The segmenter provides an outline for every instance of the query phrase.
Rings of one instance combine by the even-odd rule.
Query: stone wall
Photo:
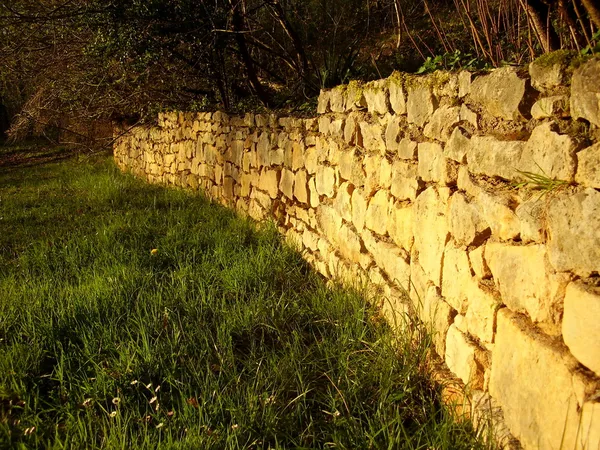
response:
[[[593,59],[575,70],[565,61],[558,58],[536,62],[526,71],[506,67],[484,75],[438,73],[421,77],[395,74],[391,78],[365,84],[353,83],[320,93],[317,118],[304,119],[254,114],[231,116],[221,113],[161,113],[158,127],[137,129],[117,142],[114,149],[116,164],[150,181],[203,190],[211,197],[259,220],[274,219],[284,234],[301,249],[306,258],[323,276],[365,281],[380,288],[384,298],[383,311],[392,322],[401,313],[415,314],[433,328],[435,349],[452,373],[464,383],[473,405],[473,419],[492,418],[507,446],[518,447],[511,434],[527,449],[598,449],[600,440],[600,59]],[[526,182],[536,175],[543,191]]]

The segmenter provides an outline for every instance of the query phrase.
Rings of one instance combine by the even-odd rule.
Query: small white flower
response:
[[[149,400],[149,404],[151,404],[155,402],[156,400],[157,402],[157,396],[155,396]]]
[[[156,426],[157,429],[159,429],[163,427],[164,425],[164,423],[162,422],[157,425]]]
[[[109,417],[113,418],[117,415],[117,411],[114,411],[110,413],[109,416]]]
[[[115,405],[119,405],[120,401],[120,398],[118,397],[116,397],[112,399],[112,403]]]

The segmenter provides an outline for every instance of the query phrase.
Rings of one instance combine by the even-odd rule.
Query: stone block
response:
[[[413,211],[412,206],[405,206],[397,202],[394,204],[390,204],[386,227],[389,235],[395,244],[407,251],[411,250],[414,241],[413,224]]]
[[[389,94],[387,86],[387,80],[379,80],[367,84],[364,89],[363,92],[364,97],[367,104],[368,111],[372,114],[377,114],[381,115],[389,113],[390,110],[389,105]]]
[[[350,145],[362,145],[362,140],[360,135],[359,130],[358,124],[354,113],[350,113],[345,122],[343,134],[343,137],[346,143]]]
[[[380,240],[367,230],[363,230],[361,235],[366,249],[372,256],[378,267],[385,272],[392,282],[400,286],[408,291],[410,282],[410,264],[407,262],[408,258],[408,254],[400,249],[395,245],[380,241]]]
[[[597,76],[600,71],[600,57],[596,56],[580,66],[574,73],[571,82],[571,90],[570,107],[571,115],[574,120],[582,118],[600,128],[600,77]]]
[[[518,170],[540,174],[552,179],[567,181],[572,181],[574,178],[576,165],[575,152],[575,146],[570,136],[566,135],[560,135],[552,131],[552,123],[545,123],[535,128],[523,149],[518,166]]]
[[[398,157],[402,159],[413,160],[417,158],[417,143],[407,138],[404,138],[399,141],[397,152]]]
[[[474,282],[467,285],[466,290],[466,294],[468,298],[468,309],[465,318],[467,328],[470,334],[477,337],[481,342],[488,343],[493,343],[494,335],[496,313],[501,304],[492,291],[483,285]]]
[[[424,135],[429,138],[444,142],[448,141],[455,125],[460,121],[460,107],[453,107],[443,106],[436,109],[428,123],[425,126],[424,131]]]
[[[340,113],[344,112],[345,108],[345,97],[343,87],[340,86],[333,89],[329,92],[329,107],[332,112]]]
[[[471,85],[469,97],[472,101],[482,106],[487,113],[494,117],[507,120],[519,120],[522,116],[519,111],[519,107],[524,97],[525,91],[525,80],[519,77],[515,68],[509,67],[504,67],[493,70],[489,75],[481,76],[475,79]]]
[[[330,91],[325,90],[321,90],[318,98],[317,113],[320,114],[328,113],[329,109]]]
[[[458,94],[459,98],[463,98],[469,94],[471,88],[472,78],[472,73],[466,70],[462,70],[458,75]]]
[[[534,197],[524,201],[517,207],[515,211],[520,223],[520,237],[523,243],[535,242],[539,243],[545,241],[544,204],[538,198]]]
[[[405,93],[400,80],[391,77],[389,80],[389,97],[390,105],[394,113],[398,115],[402,115],[406,114],[406,98]]]
[[[399,149],[400,141],[403,136],[403,131],[402,122],[400,118],[393,115],[388,122],[386,129],[385,136],[385,141],[388,152],[397,152]]]
[[[471,290],[471,286],[474,282],[472,278],[467,253],[464,249],[454,247],[452,244],[448,244],[444,250],[442,281],[441,291],[447,302],[456,310],[461,314],[465,314],[469,305],[469,298],[468,294]]]
[[[469,252],[469,259],[472,271],[474,272],[475,276],[478,280],[489,279],[492,275],[491,271],[488,266],[484,256],[485,250],[485,244],[474,249]]]
[[[315,174],[319,165],[319,153],[316,147],[310,147],[306,149],[304,165],[306,169],[309,174]]]
[[[582,191],[571,193],[567,192],[558,194],[550,199],[546,218],[548,229],[548,245],[550,261],[557,271],[571,271],[580,276],[586,277],[594,273],[600,273],[600,212],[600,193],[590,187]]]
[[[456,173],[449,164],[443,153],[441,145],[434,143],[425,142],[418,145],[418,174],[423,181],[430,181],[446,185],[456,182]]]
[[[460,163],[466,163],[468,159],[466,159],[470,144],[470,140],[463,132],[459,127],[455,127],[449,139],[444,148],[444,156]]]
[[[323,195],[330,198],[334,197],[337,178],[336,174],[336,170],[332,167],[324,166],[318,166],[316,173],[316,190],[319,195]]]
[[[577,158],[578,162],[577,171],[575,178],[576,182],[580,184],[598,189],[600,189],[600,143],[597,143],[577,153]]]
[[[477,113],[472,111],[464,104],[460,105],[460,110],[459,114],[461,122],[465,122],[471,125],[475,130],[479,129],[478,117]]]
[[[554,450],[582,448],[576,445],[579,425],[581,421],[574,381],[572,357],[545,336],[538,333],[521,317],[504,307],[498,312],[495,345],[492,355],[492,369],[489,387],[490,393],[499,403],[503,410],[506,423],[515,437],[519,439],[525,448]]]
[[[413,306],[421,320],[426,324],[431,336],[436,353],[441,357],[445,356],[446,339],[449,328],[451,326],[454,313],[453,309],[443,300],[439,293],[439,289],[432,284],[428,284],[423,296],[419,302]]]
[[[308,183],[308,176],[306,170],[300,170],[295,174],[294,190],[293,192],[294,196],[300,203],[307,204],[309,200]]]
[[[533,118],[538,120],[555,117],[563,113],[568,110],[569,100],[567,96],[561,95],[559,96],[555,96],[545,97],[535,102],[531,109],[531,114]]]
[[[352,222],[352,209],[351,202],[352,194],[354,190],[354,186],[347,182],[345,182],[339,187],[337,195],[334,201],[334,207],[343,219],[349,222]]]
[[[367,150],[382,153],[386,152],[386,147],[385,142],[383,136],[383,129],[381,125],[377,123],[360,122],[359,125],[362,138],[363,145]]]
[[[560,86],[564,83],[565,72],[570,60],[572,56],[572,52],[565,50],[559,50],[544,55],[531,62],[529,66],[529,74],[531,78],[531,83],[533,87],[539,91],[546,92],[554,89]]]
[[[424,87],[409,88],[408,93],[407,111],[408,115],[408,122],[413,123],[421,127],[429,120],[438,106],[438,101],[429,87],[423,86]]]
[[[418,171],[418,165],[408,161],[397,161],[393,164],[392,169],[391,192],[393,196],[399,200],[415,200],[420,190],[424,185],[423,181],[419,178]]]
[[[485,259],[494,277],[494,281],[502,296],[502,300],[512,311],[528,314],[532,321],[538,323],[558,324],[560,319],[560,311],[568,280],[568,276],[554,273],[546,260],[546,249],[544,245],[513,246],[505,244],[487,242],[485,253]]]
[[[478,350],[477,346],[470,342],[466,336],[453,325],[451,325],[448,330],[445,349],[445,361],[449,369],[465,383],[469,389],[481,389],[483,386],[483,369],[477,364],[476,355]]]
[[[318,242],[319,238],[317,234],[307,229],[306,228],[303,232],[302,237],[303,246],[315,252],[318,248]]]
[[[281,175],[280,183],[279,188],[282,193],[291,200],[293,198],[294,186],[294,181],[295,177],[293,172],[287,169],[283,169]]]
[[[467,159],[469,170],[473,173],[486,175],[492,177],[499,177],[508,180],[515,179],[518,174],[516,171],[518,161],[520,161],[525,148],[525,143],[521,141],[502,141],[492,136],[473,136],[467,151]]]
[[[442,188],[430,187],[420,194],[414,202],[413,226],[414,234],[413,252],[418,251],[418,260],[427,278],[433,281],[436,286],[441,287],[441,274],[442,262],[445,246],[449,238],[449,228],[446,214],[448,199],[450,192],[448,188]]]
[[[491,233],[490,228],[482,217],[474,204],[469,202],[464,194],[460,193],[456,193],[450,198],[448,211],[450,231],[457,244],[463,246],[468,246],[474,243],[478,243],[487,238]]]
[[[309,196],[310,202],[310,206],[313,208],[317,208],[320,204],[320,198],[316,188],[315,177],[310,177],[308,183]]]
[[[381,235],[385,235],[387,231],[386,227],[388,215],[390,200],[389,193],[384,190],[379,190],[371,199],[369,202],[365,217],[365,226],[371,230]]]
[[[573,355],[585,366],[595,372],[598,377],[600,374],[600,288],[588,286],[581,282],[573,282],[568,285],[564,301],[564,315],[562,325],[562,332],[565,343]]]
[[[348,181],[357,187],[363,186],[365,182],[365,174],[363,168],[362,156],[358,155],[353,151],[345,151],[340,155],[339,162],[339,173],[341,178]]]
[[[279,170],[263,169],[260,174],[258,183],[258,187],[262,190],[267,192],[269,196],[273,199],[277,198],[279,191],[279,184],[281,173]]]
[[[365,219],[367,208],[367,201],[364,194],[362,190],[358,189],[355,189],[352,194],[351,202],[352,204],[352,221],[356,229],[360,232],[363,230],[365,223]]]
[[[337,237],[340,231],[342,224],[342,219],[340,215],[332,207],[325,205],[321,205],[317,213],[317,218],[319,226],[323,232],[323,236],[333,243],[333,239]]]
[[[349,228],[347,224],[342,224],[338,234],[333,236],[334,242],[342,257],[354,265],[359,264],[361,260],[361,252],[362,244],[361,240],[357,234]]]
[[[297,170],[304,167],[304,163],[305,147],[302,141],[293,142],[292,147],[292,162],[291,167],[293,171]]]

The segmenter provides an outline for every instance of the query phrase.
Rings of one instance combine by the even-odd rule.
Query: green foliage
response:
[[[581,49],[580,54],[583,56],[587,56],[592,55],[598,53],[600,53],[600,30],[597,30],[594,34],[592,38],[592,43]]]
[[[467,70],[485,69],[490,68],[488,63],[469,53],[464,53],[457,49],[453,52],[435,56],[436,57],[427,57],[423,65],[417,70],[417,74],[429,73],[438,70],[443,70],[454,71],[462,69]]]
[[[406,332],[395,337],[360,294],[327,286],[292,249],[283,244],[274,227],[257,231],[253,224],[195,194],[148,185],[118,172],[109,161],[98,159],[3,170],[0,176],[0,325],[0,448],[281,448],[406,448],[471,449],[483,448],[467,423],[455,423],[441,404],[424,364],[429,342],[420,327],[407,321]],[[0,149],[0,160],[12,150]]]

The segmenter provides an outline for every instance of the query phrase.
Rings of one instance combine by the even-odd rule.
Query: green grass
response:
[[[0,448],[177,448],[348,448],[467,449],[483,447],[468,423],[456,423],[442,406],[426,369],[427,338],[417,326],[395,338],[360,294],[328,285],[308,268],[298,253],[283,244],[273,227],[259,230],[250,222],[194,194],[148,185],[119,172],[108,158],[42,159],[43,164],[28,164],[41,150],[0,148],[0,157],[27,150],[32,157],[0,167]],[[50,156],[64,153],[44,150]]]

